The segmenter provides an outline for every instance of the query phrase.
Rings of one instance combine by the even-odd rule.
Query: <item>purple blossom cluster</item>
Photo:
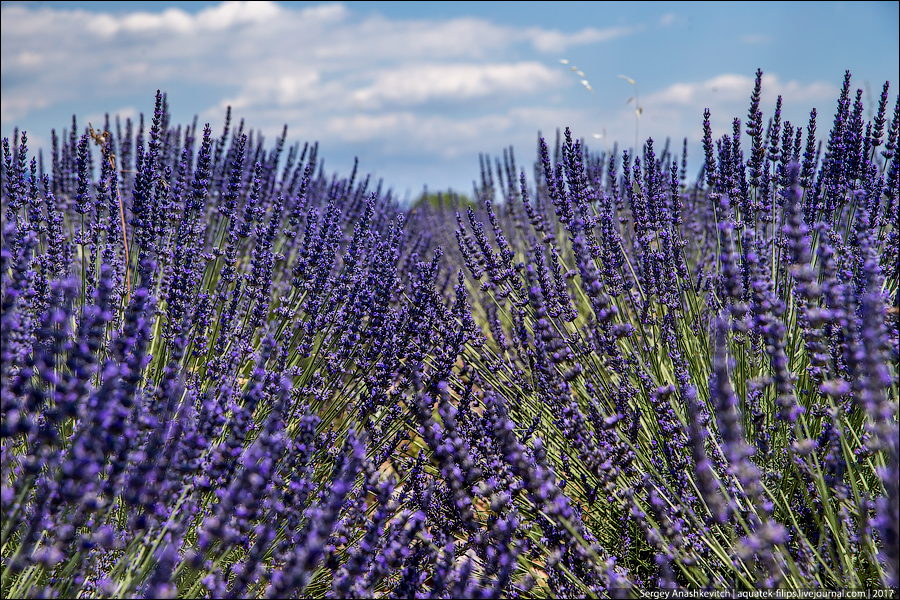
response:
[[[715,140],[708,110],[704,115],[703,163],[696,184],[686,182],[687,139],[680,156],[649,139],[639,152],[593,153],[567,130],[556,138],[555,151],[539,135],[534,188],[530,190],[509,149],[501,160],[484,157],[473,205],[457,209],[455,261],[471,275],[476,318],[487,340],[465,362],[494,390],[505,390],[511,417],[525,433],[555,442],[547,458],[590,531],[636,587],[888,587],[897,585],[898,312],[898,102],[889,115],[887,83],[867,122],[860,89],[853,96],[847,72],[828,140],[816,140],[816,109],[802,127],[781,120],[781,98],[766,126],[760,104],[762,73],[758,71],[746,127],[736,118],[729,133]],[[421,209],[432,214],[455,210],[453,199]],[[558,587],[549,579],[550,592],[564,595],[577,590]]]
[[[3,145],[2,430],[3,594],[7,596],[244,597],[414,595],[439,596],[453,590],[486,590],[489,597],[529,587],[516,561],[522,537],[514,508],[498,509],[497,521],[473,520],[481,477],[456,457],[471,443],[462,431],[451,438],[449,412],[438,426],[431,417],[431,404],[447,412],[462,385],[456,365],[466,344],[478,337],[463,287],[446,274],[424,230],[412,229],[398,203],[367,178],[327,176],[315,144],[286,148],[286,129],[268,151],[260,134],[228,121],[219,137],[206,128],[170,126],[165,95],[158,94],[153,118],[79,132],[77,126],[54,138],[52,168],[46,172],[42,156],[29,158],[26,133]],[[479,540],[465,545],[455,536],[464,532]]]
[[[3,140],[0,391],[3,597],[380,597],[457,598],[617,596],[669,587],[885,587],[897,585],[898,377],[898,101],[890,118],[887,83],[870,121],[847,74],[828,141],[816,141],[816,110],[804,128],[781,121],[781,100],[764,128],[758,74],[747,122],[716,141],[706,112],[703,167],[695,183],[687,183],[686,140],[680,155],[649,140],[640,150],[594,154],[566,129],[552,150],[540,135],[532,187],[510,148],[499,161],[483,156],[473,199],[441,194],[405,208],[367,177],[327,175],[316,144],[287,146],[286,127],[269,149],[260,133],[227,119],[222,132],[171,124],[165,95],[158,93],[152,119],[64,130],[53,142],[48,171],[42,153],[29,158],[26,133]]]

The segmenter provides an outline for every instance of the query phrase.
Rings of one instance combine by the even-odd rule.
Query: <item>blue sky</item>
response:
[[[327,169],[347,173],[358,155],[361,169],[383,179],[400,194],[418,194],[423,187],[468,191],[478,171],[478,152],[499,155],[505,146],[514,145],[518,162],[530,176],[538,129],[551,138],[557,127],[569,127],[595,149],[617,140],[622,148],[635,144],[634,87],[619,75],[634,79],[643,113],[637,124],[641,140],[690,137],[693,156],[698,157],[703,108],[711,108],[715,135],[730,131],[732,117],[745,118],[755,69],[764,70],[763,112],[771,117],[777,94],[784,96],[784,118],[805,126],[811,107],[820,110],[819,133],[827,129],[845,68],[851,70],[854,84],[876,100],[884,80],[892,81],[891,107],[898,91],[898,3],[791,3],[569,2],[565,3],[409,2],[2,2],[2,68],[2,135],[7,138],[17,126],[28,131],[32,147],[49,146],[50,130],[67,128],[75,112],[81,125],[102,123],[104,112],[130,117],[151,112],[155,89],[167,91],[175,122],[189,122],[195,114],[219,132],[227,105],[271,142],[287,122],[290,141],[318,140]]]

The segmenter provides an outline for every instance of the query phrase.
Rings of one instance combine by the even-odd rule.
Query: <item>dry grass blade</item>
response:
[[[117,178],[115,191],[121,224],[123,245],[125,256],[125,269],[127,285],[126,303],[129,301],[132,288],[129,251],[124,212],[121,195]],[[105,131],[98,133],[89,122],[89,127],[90,135],[97,145],[101,147],[102,151],[107,154],[111,168],[115,173],[116,167],[115,156],[107,151],[110,136],[109,132]]]

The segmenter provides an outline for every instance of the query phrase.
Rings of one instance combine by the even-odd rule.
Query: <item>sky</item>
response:
[[[552,144],[556,129],[569,127],[595,151],[617,142],[621,150],[651,136],[658,147],[670,136],[677,147],[688,136],[690,162],[698,168],[704,108],[711,109],[714,136],[729,133],[734,116],[745,120],[756,69],[764,71],[762,102],[763,118],[772,116],[777,95],[783,96],[784,118],[805,127],[811,108],[818,109],[820,138],[829,127],[845,69],[851,71],[853,88],[863,89],[867,110],[876,102],[885,80],[891,81],[891,108],[898,94],[900,32],[897,2],[736,3],[646,2],[47,2],[3,2],[0,11],[0,61],[2,68],[0,123],[3,138],[12,136],[15,126],[28,132],[30,148],[48,147],[52,128],[61,134],[76,113],[80,126],[102,124],[105,112],[123,119],[152,114],[156,89],[167,92],[174,123],[189,123],[195,115],[221,133],[227,105],[250,128],[263,132],[269,146],[287,123],[289,143],[318,140],[327,171],[348,175],[356,156],[362,172],[380,178],[400,196],[450,188],[466,194],[479,174],[478,153],[497,156],[513,145],[518,165],[531,177],[539,130]]]

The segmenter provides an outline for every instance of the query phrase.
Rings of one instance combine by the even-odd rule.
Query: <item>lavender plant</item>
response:
[[[547,143],[540,137],[535,189],[528,189],[509,152],[493,173],[489,161],[475,192],[484,208],[459,219],[457,263],[472,276],[476,320],[482,323],[487,342],[463,356],[487,389],[506,398],[518,431],[548,440],[546,455],[587,530],[602,550],[594,558],[611,555],[636,589],[677,586],[743,588],[888,587],[897,585],[897,322],[897,187],[894,182],[896,133],[883,138],[889,88],[886,83],[873,124],[862,121],[861,91],[852,104],[848,72],[823,157],[815,137],[816,111],[805,130],[780,122],[781,98],[765,136],[759,102],[762,72],[758,72],[746,130],[752,155],[744,159],[742,122],[735,118],[733,132],[714,141],[706,111],[704,127],[705,160],[697,183],[688,186],[682,160],[648,140],[639,155],[593,154],[567,130],[551,158]],[[573,572],[547,579],[550,593],[568,596]]]
[[[268,150],[260,133],[227,121],[221,134],[171,123],[165,96],[158,93],[153,118],[95,129],[54,132],[51,171],[28,154],[26,133],[3,142],[2,186],[2,548],[2,591],[5,597],[603,597],[671,587],[875,588],[897,586],[897,318],[898,102],[887,130],[888,84],[871,123],[864,122],[860,92],[852,102],[848,73],[827,143],[816,142],[816,111],[805,129],[781,122],[779,102],[767,132],[762,127],[759,72],[745,132],[736,118],[732,133],[714,141],[706,114],[704,167],[696,183],[686,181],[686,142],[680,158],[648,141],[640,152],[593,154],[566,129],[553,154],[540,138],[533,188],[509,151],[493,164],[484,156],[474,202],[442,195],[404,210],[378,182],[325,174],[316,143],[286,148],[286,128]]]

